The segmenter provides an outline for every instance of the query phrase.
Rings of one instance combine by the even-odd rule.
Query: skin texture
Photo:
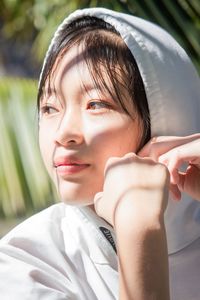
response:
[[[151,159],[147,158],[141,158],[133,153],[129,153],[120,158],[110,158],[106,164],[105,177],[103,192],[97,194],[95,198],[95,208],[98,214],[113,225],[116,233],[117,241],[119,272],[120,299],[127,300],[133,299],[142,300],[160,299],[165,300],[169,300],[169,287],[168,270],[167,247],[164,220],[164,212],[167,205],[169,181],[169,173],[166,167],[162,164],[155,162]]]
[[[141,133],[139,123],[137,116],[133,119],[122,111],[119,105],[104,92],[97,89],[94,85],[87,67],[81,55],[81,48],[73,46],[56,66],[52,74],[50,86],[52,93],[48,89],[48,83],[41,104],[39,138],[40,147],[43,159],[47,169],[57,188],[59,195],[64,202],[77,205],[87,205],[93,203],[93,199],[96,193],[102,191],[104,179],[104,168],[109,157],[116,156],[120,157],[131,151],[136,152],[139,142]],[[60,174],[53,164],[54,159],[62,157],[72,158],[79,161],[84,164],[89,164],[89,166],[80,172],[72,174]]]
[[[142,158],[147,156],[167,166],[170,173],[170,189],[173,197],[177,200],[181,200],[181,191],[186,193],[195,199],[200,201],[200,133],[195,134],[183,137],[169,136],[165,136],[155,137],[148,142],[145,146],[140,152],[139,154]],[[184,165],[182,164],[186,164],[185,171],[181,171],[180,168]]]

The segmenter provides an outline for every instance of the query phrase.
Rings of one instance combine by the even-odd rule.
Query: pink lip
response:
[[[80,172],[89,167],[91,165],[82,162],[79,160],[71,158],[65,157],[59,157],[54,160],[54,167],[55,167],[58,174],[62,176],[67,175],[75,174]]]

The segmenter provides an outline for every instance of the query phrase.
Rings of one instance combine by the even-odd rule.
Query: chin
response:
[[[94,195],[88,196],[90,195],[79,197],[81,196],[75,194],[67,193],[67,196],[66,193],[59,193],[59,196],[62,202],[64,202],[66,204],[74,206],[86,206],[93,205],[93,203]]]
[[[67,204],[75,206],[84,206],[93,205],[94,203],[94,198],[97,192],[101,191],[101,188],[98,186],[92,189],[90,185],[85,186],[72,182],[61,181],[56,187],[58,194],[59,197],[61,201]]]
[[[86,206],[90,206],[93,205],[93,201],[85,200],[76,200],[78,199],[70,200],[71,201],[61,198],[61,201],[66,204],[68,205],[80,207]]]

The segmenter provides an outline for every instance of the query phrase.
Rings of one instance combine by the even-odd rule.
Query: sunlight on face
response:
[[[139,121],[137,117],[134,120],[124,112],[120,106],[107,94],[95,86],[90,74],[87,66],[77,46],[73,46],[64,56],[59,62],[51,76],[51,83],[49,88],[46,86],[40,107],[40,120],[39,139],[42,156],[47,169],[55,184],[62,201],[70,204],[79,205],[83,205],[92,204],[95,193],[102,191],[104,180],[104,167],[109,157],[116,156],[120,157],[129,152],[136,152],[141,135]]]

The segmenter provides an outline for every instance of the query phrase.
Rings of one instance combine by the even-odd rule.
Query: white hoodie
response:
[[[110,227],[87,208],[79,209],[60,204],[52,207],[33,217],[19,226],[2,240],[0,248],[0,291],[1,299],[15,300],[22,299],[83,299],[87,300],[103,299],[107,300],[117,299],[118,291],[117,266],[117,258],[108,235],[114,239],[114,233]],[[165,135],[183,136],[200,131],[200,83],[198,75],[186,53],[171,36],[159,27],[149,22],[136,17],[100,8],[93,8],[75,11],[60,25],[52,40],[49,50],[55,42],[57,34],[64,24],[69,23],[77,18],[89,15],[101,18],[115,27],[131,51],[138,65],[144,84],[150,111],[152,136]],[[200,203],[183,194],[180,203],[174,202],[170,198],[165,216],[165,221],[167,233],[170,273],[171,300],[200,300],[200,290],[198,281],[200,277]],[[105,240],[106,230],[102,233],[99,229],[100,226],[108,229],[107,236],[109,241]]]

